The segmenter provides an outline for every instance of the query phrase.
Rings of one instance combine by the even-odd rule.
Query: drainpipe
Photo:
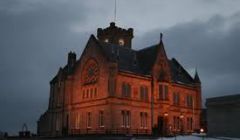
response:
[[[151,123],[152,133],[153,135],[153,131],[154,119],[154,79],[152,75],[151,86]]]

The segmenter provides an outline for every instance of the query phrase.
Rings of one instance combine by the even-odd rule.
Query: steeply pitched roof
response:
[[[141,68],[144,72],[149,74],[152,68],[157,57],[157,54],[158,50],[157,45],[154,45],[140,50],[137,52],[138,56],[139,64]]]
[[[140,65],[138,57],[138,52],[135,50],[129,48],[116,45],[112,44],[102,43],[101,44],[100,48],[101,47],[104,53],[108,59],[108,60],[112,62],[116,62],[118,65],[119,70],[121,70],[131,72],[138,74],[145,74],[143,70]]]
[[[169,61],[171,68],[172,81],[176,83],[189,84],[193,84],[195,83],[193,79],[189,74],[181,65],[177,60],[173,58],[174,59],[170,60]]]
[[[197,70],[194,77],[195,84],[196,83],[201,83]]]
[[[102,52],[104,56],[108,59],[108,61],[117,63],[118,65],[119,70],[134,73],[140,75],[150,76],[152,68],[157,58],[158,50],[161,47],[163,47],[163,43],[158,44],[139,50],[134,50],[130,48],[117,45],[113,44],[105,43],[99,41],[93,36],[89,37],[92,38],[96,43]],[[194,80],[188,73],[181,65],[177,60],[173,58],[172,60],[169,60],[169,64],[171,71],[172,81],[176,83],[187,84],[195,84]],[[72,74],[67,72],[68,66],[67,68],[67,64],[62,70],[63,70],[64,74]],[[54,79],[54,81],[57,80],[57,75]]]

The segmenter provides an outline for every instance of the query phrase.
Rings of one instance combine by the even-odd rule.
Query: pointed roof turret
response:
[[[164,33],[160,33],[160,44],[162,42],[163,34]]]
[[[197,83],[201,83],[197,70],[196,70],[194,78],[194,82]]]

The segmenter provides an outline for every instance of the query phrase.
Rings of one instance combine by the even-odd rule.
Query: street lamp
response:
[[[164,114],[164,117],[167,117],[168,115],[168,113],[166,111]]]
[[[204,129],[202,128],[201,127],[200,131],[202,138],[202,140],[204,140]]]
[[[180,116],[181,122],[181,133],[183,133],[183,120],[184,116],[181,112]]]
[[[166,111],[164,114],[164,125],[163,134],[165,135],[167,131],[167,121],[168,113]]]

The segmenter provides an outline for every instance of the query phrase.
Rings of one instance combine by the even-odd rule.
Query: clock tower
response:
[[[114,22],[111,22],[109,27],[105,28],[106,29],[98,28],[97,32],[97,36],[100,41],[103,42],[107,43],[114,44],[125,47],[130,48],[132,47],[132,40],[134,36],[133,35],[133,28],[124,29],[116,26]]]

